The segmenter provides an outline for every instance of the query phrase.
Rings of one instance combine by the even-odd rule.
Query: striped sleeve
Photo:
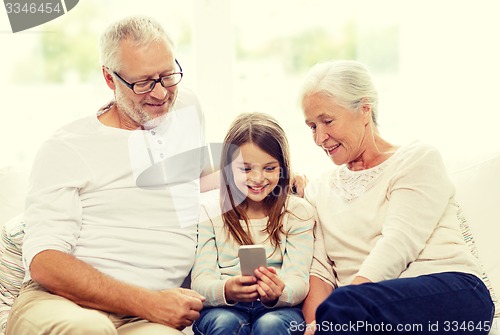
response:
[[[195,262],[191,276],[192,283],[191,288],[207,298],[204,303],[205,306],[212,306],[231,305],[226,302],[224,295],[224,287],[226,279],[222,279],[221,271],[218,266],[218,259],[215,230],[212,220],[216,219],[209,215],[210,210],[205,204],[201,209],[200,218],[198,226],[198,242]]]
[[[287,235],[284,239],[285,243],[284,248],[282,248],[283,256],[283,263],[280,273],[280,277],[284,282],[286,286],[284,291],[275,307],[288,306],[293,306],[301,303],[305,298],[309,289],[309,272],[313,255],[313,245],[314,241],[313,234],[313,230],[315,222],[313,208],[308,202],[301,198],[291,196],[287,216],[284,223]]]

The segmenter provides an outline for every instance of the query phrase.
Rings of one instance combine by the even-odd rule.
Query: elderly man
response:
[[[148,17],[129,17],[113,24],[101,35],[100,46],[102,70],[107,85],[114,91],[114,100],[92,115],[76,121],[62,128],[43,144],[34,163],[25,210],[26,236],[23,246],[23,257],[27,271],[23,288],[12,309],[6,333],[18,335],[29,334],[175,334],[198,318],[204,298],[192,290],[180,288],[194,262],[200,188],[200,177],[205,172],[203,118],[196,97],[178,85],[183,75],[181,66],[175,55],[172,42],[161,26]]]

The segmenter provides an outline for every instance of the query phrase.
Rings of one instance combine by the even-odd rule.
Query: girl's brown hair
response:
[[[268,221],[266,227],[266,231],[273,246],[277,248],[281,240],[280,236],[283,232],[282,219],[286,212],[287,198],[290,192],[290,183],[291,179],[289,146],[284,131],[275,119],[269,115],[262,113],[245,113],[238,116],[233,122],[224,140],[221,161],[221,204],[223,221],[230,235],[241,245],[254,244],[249,228],[249,221],[246,211],[246,197],[234,184],[234,178],[231,166],[239,151],[239,147],[247,143],[252,143],[274,158],[278,160],[280,168],[280,177],[277,185],[263,201],[268,215]],[[243,229],[240,220],[245,222],[247,230]]]

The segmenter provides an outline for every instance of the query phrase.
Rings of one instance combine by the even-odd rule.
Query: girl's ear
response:
[[[116,88],[116,84],[114,83],[114,79],[109,69],[103,66],[102,65],[102,70],[104,78],[106,82],[106,83],[110,89],[115,90]]]

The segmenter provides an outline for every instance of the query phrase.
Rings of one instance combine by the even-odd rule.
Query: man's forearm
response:
[[[158,291],[153,291],[119,281],[105,275],[89,265],[63,252],[52,250],[46,250],[34,256],[30,268],[31,276],[33,280],[43,286],[52,293],[66,298],[80,305],[113,313],[135,316],[157,323],[168,325],[174,328],[181,329],[192,324],[199,316],[199,312],[203,306],[204,297],[189,289],[175,288]]]
[[[30,270],[31,276],[33,280],[43,286],[52,293],[62,296],[82,306],[89,307],[115,313],[140,316],[137,307],[143,305],[146,296],[152,293],[145,289],[123,283],[105,275],[89,265],[77,259],[71,255],[55,250],[45,250],[36,255],[31,263]]]

